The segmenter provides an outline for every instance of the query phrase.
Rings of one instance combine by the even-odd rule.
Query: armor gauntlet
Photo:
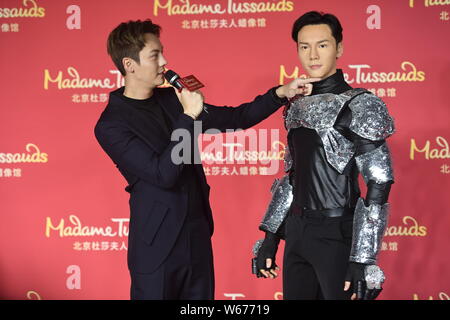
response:
[[[383,236],[386,229],[388,219],[389,205],[388,203],[381,205],[373,203],[366,207],[362,198],[359,198],[356,207],[354,217],[353,233],[352,246],[349,261],[367,264],[376,264],[377,256],[380,249]]]
[[[253,247],[252,271],[258,278],[263,276],[259,270],[264,269],[269,270],[276,267],[275,260],[275,256],[280,238],[284,238],[284,232],[282,232],[281,227],[286,217],[293,199],[293,189],[289,182],[289,171],[292,165],[292,159],[289,154],[289,150],[286,150],[285,159],[285,171],[287,174],[280,179],[275,179],[275,180],[271,188],[272,198],[259,227],[259,229],[266,233],[265,239],[258,240]],[[267,258],[271,258],[273,264],[269,269],[262,265],[264,265]]]
[[[350,256],[350,261],[367,264],[376,264],[377,257],[387,225],[389,213],[389,203],[379,203],[380,201],[369,200],[365,202],[361,197],[357,202],[354,217],[352,245]],[[378,186],[378,192],[389,193],[389,188],[382,187],[390,184],[394,181],[390,154],[387,146],[384,142],[380,147],[356,157],[356,162],[359,170],[369,188],[376,189]],[[387,194],[376,197],[378,199],[387,199]],[[373,192],[368,189],[368,194]]]
[[[289,176],[288,174],[280,179],[276,179],[273,184],[271,190],[272,194],[272,198],[270,202],[267,210],[265,214],[259,227],[260,230],[270,232],[276,234],[279,228],[287,215],[289,209],[293,199],[292,187],[289,182]]]

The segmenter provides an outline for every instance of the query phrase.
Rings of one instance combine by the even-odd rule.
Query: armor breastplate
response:
[[[349,90],[341,94],[337,94],[327,93],[303,97],[292,102],[286,116],[285,123],[288,131],[295,128],[304,127],[315,130],[320,137],[323,144],[327,159],[330,165],[336,169],[341,174],[345,167],[355,153],[354,144],[346,138],[333,127],[341,110],[347,102],[356,96],[368,92],[364,89],[358,88]]]

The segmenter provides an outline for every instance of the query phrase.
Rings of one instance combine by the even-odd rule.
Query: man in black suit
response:
[[[108,40],[108,52],[117,67],[125,77],[125,86],[110,93],[110,99],[95,128],[96,139],[129,183],[125,190],[130,193],[130,223],[128,247],[128,265],[131,277],[131,299],[214,299],[214,276],[211,237],[213,230],[213,222],[209,199],[209,189],[201,163],[174,161],[172,152],[179,142],[170,140],[174,130],[182,130],[190,134],[192,144],[197,137],[194,133],[194,120],[201,120],[203,130],[214,128],[224,132],[227,128],[249,128],[266,118],[287,102],[287,98],[306,93],[312,87],[308,84],[315,79],[297,79],[286,85],[270,89],[267,93],[256,97],[254,101],[234,108],[207,105],[208,113],[204,112],[203,96],[200,92],[176,91],[172,88],[156,88],[164,83],[163,71],[167,62],[164,57],[162,44],[159,39],[160,27],[149,20],[143,21],[137,20],[121,24],[110,33]],[[191,149],[193,157],[198,158],[198,150]]]

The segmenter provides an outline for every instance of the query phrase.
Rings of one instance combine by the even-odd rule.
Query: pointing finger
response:
[[[303,78],[298,78],[299,83],[306,84],[304,83],[309,83],[321,81],[323,79],[319,78],[309,78],[301,79]]]

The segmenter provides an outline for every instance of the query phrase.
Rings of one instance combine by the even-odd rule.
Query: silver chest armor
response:
[[[369,92],[365,89],[359,88],[355,88],[347,91],[341,94],[336,94],[328,93],[311,96],[303,97],[292,102],[285,119],[285,125],[288,130],[303,127],[315,130],[320,137],[323,144],[328,163],[340,173],[342,173],[344,169],[355,153],[355,148],[354,144],[333,128],[338,116],[346,103],[350,100],[349,107],[352,113],[352,119],[349,129],[364,138],[374,141],[382,140],[391,135],[394,131],[393,120],[389,115],[386,107],[382,100]]]

